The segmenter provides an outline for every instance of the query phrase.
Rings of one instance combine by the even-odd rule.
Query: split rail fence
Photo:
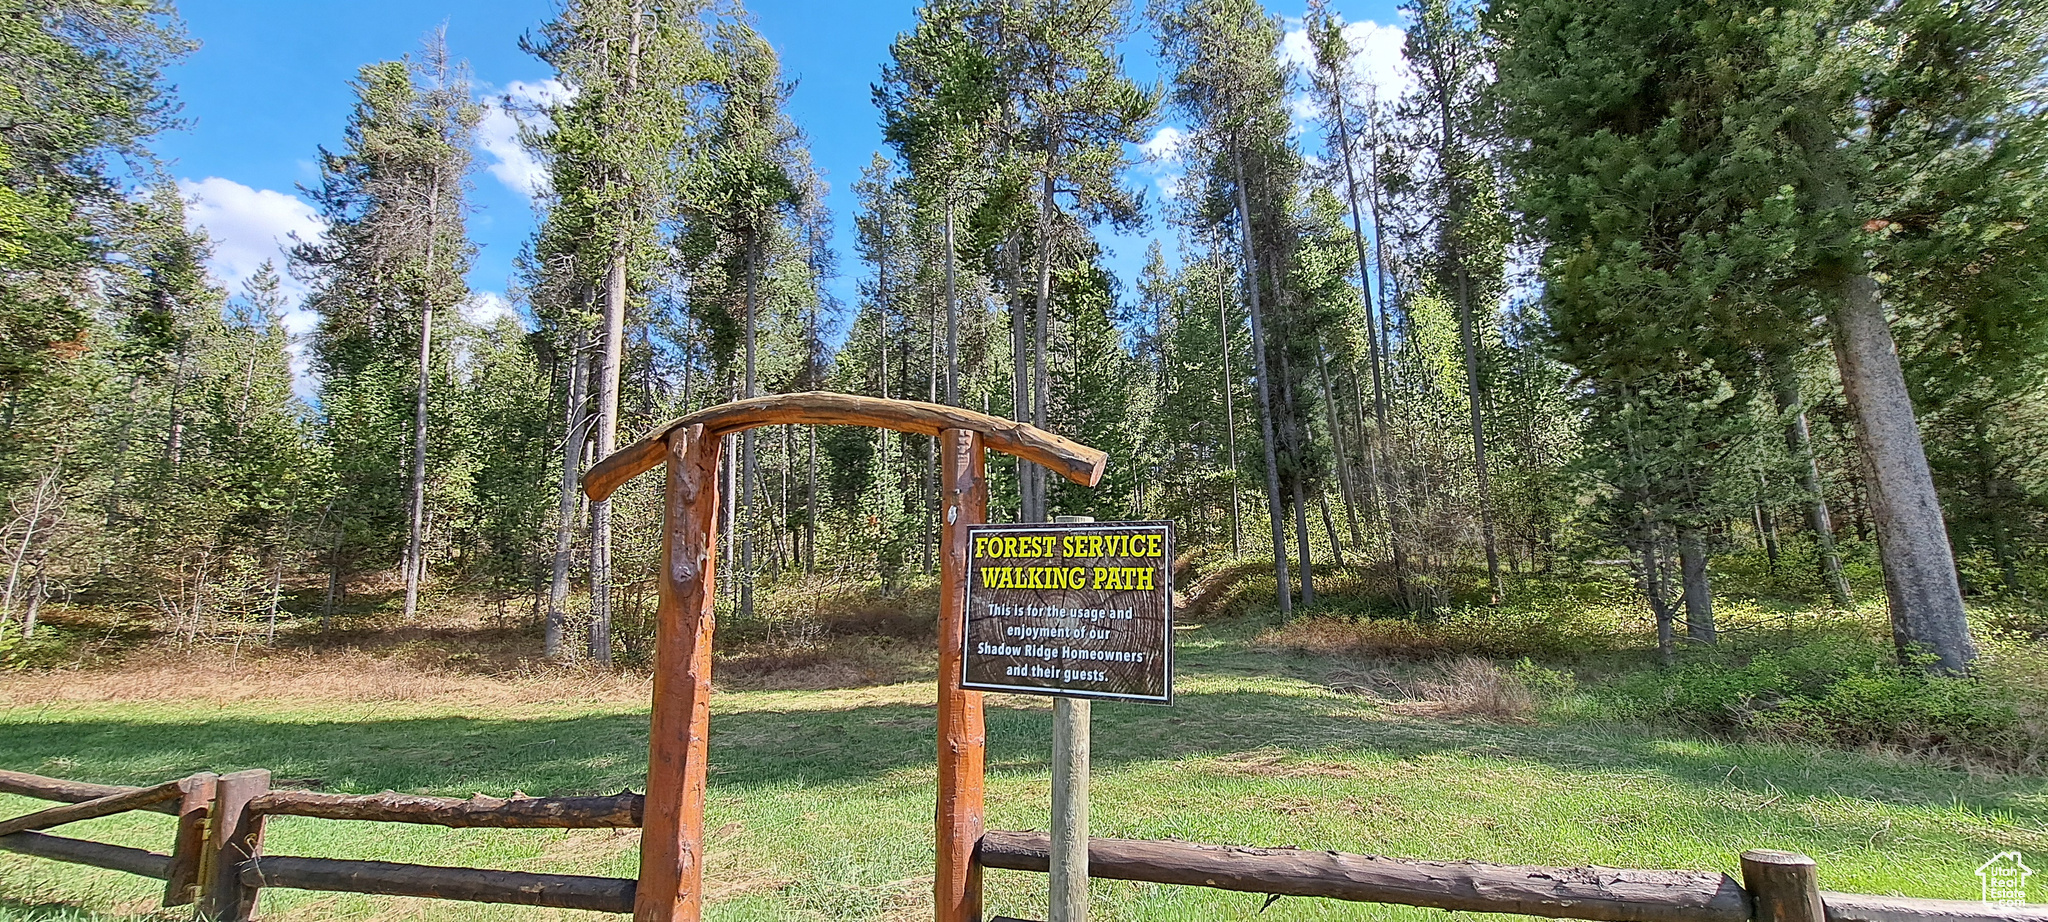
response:
[[[398,794],[352,795],[269,789],[270,772],[253,770],[220,775],[201,773],[150,787],[102,785],[0,770],[0,791],[63,804],[0,822],[0,850],[119,871],[165,881],[164,907],[196,904],[200,917],[231,922],[254,920],[261,889],[281,888],[414,897],[632,913],[637,881],[629,879],[265,854],[261,848],[266,817],[274,816],[427,824],[453,828],[638,828],[645,801],[640,794],[462,799]],[[1093,838],[1090,844],[1090,876],[1264,894],[1605,922],[2048,922],[2048,906],[1905,898],[1819,891],[1816,863],[1793,852],[1758,850],[1741,855],[1742,881],[1718,872],[1517,866],[1401,859],[1295,849],[1259,849],[1164,841]],[[48,834],[39,830],[134,810],[170,814],[175,820],[170,854]],[[1050,864],[1050,840],[1045,833],[987,831],[975,850],[975,867],[1045,873]]]

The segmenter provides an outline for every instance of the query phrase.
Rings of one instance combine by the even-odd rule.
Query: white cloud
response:
[[[476,291],[459,306],[462,316],[470,322],[482,327],[495,326],[501,319],[510,318],[524,326],[524,320],[514,306],[501,293],[490,291]]]
[[[504,88],[505,92],[485,102],[485,113],[476,131],[476,146],[492,160],[487,166],[488,171],[509,189],[531,199],[546,193],[549,183],[547,168],[519,139],[521,126],[546,117],[541,109],[574,99],[574,91],[557,80],[549,78],[538,81],[513,81]]]
[[[1404,55],[1406,31],[1398,25],[1383,25],[1370,20],[1343,24],[1341,33],[1350,52],[1350,80],[1346,88],[1349,101],[1363,105],[1377,99],[1384,102],[1396,99],[1412,89],[1415,81]],[[1280,53],[1281,61],[1307,69],[1315,67],[1313,50],[1304,29],[1290,20],[1291,29],[1283,36]]]
[[[265,260],[273,263],[282,281],[281,292],[289,305],[282,322],[292,337],[290,349],[295,391],[304,399],[310,399],[314,389],[306,340],[318,318],[303,306],[308,289],[287,272],[287,251],[294,238],[312,242],[323,238],[326,227],[311,205],[291,194],[266,189],[258,190],[225,178],[209,177],[198,181],[179,179],[177,185],[186,202],[187,230],[203,230],[213,243],[208,268],[211,275],[238,296],[242,282],[254,275]]]
[[[254,274],[265,260],[273,262],[281,275],[285,273],[286,253],[294,234],[305,240],[319,240],[326,228],[311,205],[293,195],[266,189],[257,190],[225,178],[211,177],[200,180],[179,179],[178,187],[186,202],[187,230],[204,230],[211,239],[213,252],[208,266],[215,278],[233,288]],[[304,296],[304,287],[287,277],[287,293],[294,301]]]
[[[1162,126],[1151,139],[1138,145],[1149,160],[1163,164],[1178,163],[1180,159],[1180,152],[1186,138],[1183,132],[1172,126]]]

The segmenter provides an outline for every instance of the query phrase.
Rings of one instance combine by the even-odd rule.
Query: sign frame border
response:
[[[1030,523],[979,523],[968,526],[966,538],[969,554],[964,573],[966,584],[962,610],[961,633],[957,640],[961,650],[960,688],[969,691],[1131,702],[1159,706],[1170,706],[1174,699],[1175,646],[1174,562],[1176,554],[1172,519],[1085,523],[1034,522]],[[973,540],[978,532],[1007,530],[1088,531],[1126,529],[1135,526],[1163,528],[1165,536],[1163,556],[1165,667],[1164,677],[1165,695],[1156,696],[1051,688],[1039,686],[1015,686],[970,682],[967,677],[970,652],[967,643],[973,609],[975,561],[972,554]]]

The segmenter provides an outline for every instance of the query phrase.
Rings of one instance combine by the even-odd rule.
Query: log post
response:
[[[985,522],[988,502],[983,439],[979,432],[951,427],[940,434],[943,515],[938,684],[938,792],[936,814],[935,922],[981,922],[981,869],[974,852],[984,830],[984,765],[986,734],[981,693],[961,689],[967,569],[970,552],[968,526]]]
[[[202,916],[217,922],[250,922],[255,916],[259,888],[244,883],[240,873],[240,864],[259,854],[265,817],[247,809],[249,801],[269,789],[271,775],[267,769],[253,769],[220,776],[215,783],[216,794],[211,810],[213,818],[206,853],[210,865],[202,879],[206,880],[201,909]]]
[[[172,907],[192,904],[199,896],[207,839],[207,823],[216,794],[218,776],[210,772],[200,772],[181,781],[182,796],[178,804],[177,822],[169,873],[162,906]]]
[[[698,922],[703,912],[703,813],[706,785],[715,593],[715,573],[719,495],[717,473],[720,439],[698,424],[675,430],[668,435],[662,573],[658,606],[648,782],[644,810],[640,871],[634,906],[634,922]]]
[[[1740,858],[1744,887],[1750,897],[1753,922],[1825,922],[1826,915],[1818,886],[1817,866],[1809,856],[1786,851],[1759,849],[1744,852]]]

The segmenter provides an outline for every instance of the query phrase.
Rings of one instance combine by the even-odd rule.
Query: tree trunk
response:
[[[755,587],[754,556],[756,538],[754,492],[756,477],[755,432],[749,429],[741,433],[741,481],[738,500],[743,506],[740,560],[740,596],[737,614],[742,621],[751,620],[754,612],[754,591]],[[742,400],[755,397],[757,332],[756,316],[758,245],[757,233],[750,233],[747,247],[744,316],[744,378],[741,390]]]
[[[1240,471],[1235,437],[1234,398],[1235,381],[1230,364],[1231,340],[1227,306],[1226,269],[1223,260],[1222,245],[1219,239],[1216,259],[1217,281],[1219,300],[1219,340],[1223,373],[1222,386],[1228,455],[1232,557],[1241,556],[1241,504],[1239,490]]]
[[[1293,608],[1293,590],[1288,570],[1287,543],[1284,531],[1275,443],[1273,411],[1264,336],[1256,257],[1244,178],[1241,152],[1233,149],[1232,156],[1243,252],[1244,268],[1241,275],[1247,288],[1251,322],[1257,391],[1265,465],[1266,488],[1275,562],[1276,589],[1281,616],[1291,616]]]
[[[438,175],[430,185],[428,201],[427,282],[421,301],[413,454],[409,498],[409,529],[407,550],[403,567],[405,580],[404,619],[410,621],[416,616],[419,592],[425,567],[423,556],[424,503],[433,310],[439,184]]]
[[[594,454],[600,459],[607,457],[616,449],[627,288],[625,249],[621,240],[611,259],[607,270],[604,318],[604,351],[599,373],[597,418],[594,436]],[[588,632],[588,654],[592,663],[604,669],[611,665],[611,611],[612,607],[611,536],[611,510],[609,498],[591,503],[590,622]]]
[[[570,349],[565,416],[565,424],[558,498],[558,519],[551,565],[552,569],[544,636],[544,656],[551,660],[563,659],[571,558],[579,508],[578,473],[587,435],[584,424],[589,357],[585,354],[586,340],[580,338]]]
[[[1835,535],[1820,470],[1812,446],[1806,411],[1796,371],[1789,362],[1781,358],[1774,369],[1775,391],[1779,411],[1786,416],[1784,436],[1788,450],[1800,465],[1802,485],[1808,499],[1808,522],[1815,539],[1818,571],[1836,606],[1847,609],[1853,603],[1836,546]]]
[[[1317,370],[1325,402],[1327,422],[1330,429],[1334,456],[1334,466],[1338,475],[1341,499],[1343,504],[1349,532],[1354,545],[1362,544],[1363,540],[1355,510],[1355,496],[1349,463],[1350,459],[1344,440],[1334,392],[1331,385],[1326,362],[1319,339],[1317,346]],[[1332,549],[1341,567],[1341,556],[1333,536]]]
[[[1711,596],[1711,587],[1707,567],[1708,561],[1702,529],[1693,525],[1680,525],[1678,529],[1678,546],[1681,568],[1682,589],[1688,640],[1710,644],[1715,642],[1716,636]]]
[[[1878,286],[1858,260],[1846,271],[1833,317],[1834,344],[1846,398],[1857,422],[1859,446],[1872,477],[1868,485],[1886,586],[1895,642],[1902,665],[1922,663],[1937,672],[1964,673],[1978,652],[1968,629],[1960,587],[1942,512]]]
[[[1476,475],[1483,544],[1491,589],[1497,599],[1503,592],[1496,539],[1493,521],[1482,393],[1480,386],[1480,368],[1475,320],[1471,303],[1469,277],[1461,266],[1458,270],[1460,337],[1464,358],[1469,398],[1469,423],[1474,452],[1474,470]]]
[[[1042,176],[1038,247],[1039,264],[1036,301],[1034,311],[1035,340],[1033,344],[1033,405],[1031,423],[1042,429],[1047,428],[1050,385],[1047,369],[1047,349],[1051,331],[1052,220],[1055,190],[1051,160],[1056,157],[1057,141],[1049,147],[1047,168]],[[1019,461],[1020,467],[1029,470],[1033,505],[1027,521],[1050,521],[1046,471],[1041,466]]]
[[[1642,533],[1640,550],[1643,588],[1655,620],[1660,661],[1668,667],[1675,660],[1675,618],[1664,583],[1662,558],[1657,549],[1653,526],[1646,518],[1641,524]]]
[[[953,202],[949,193],[946,203],[944,242],[946,253],[945,278],[946,291],[945,404],[959,406],[958,373],[958,331],[959,309],[956,285],[956,265],[957,259],[955,247]]]

